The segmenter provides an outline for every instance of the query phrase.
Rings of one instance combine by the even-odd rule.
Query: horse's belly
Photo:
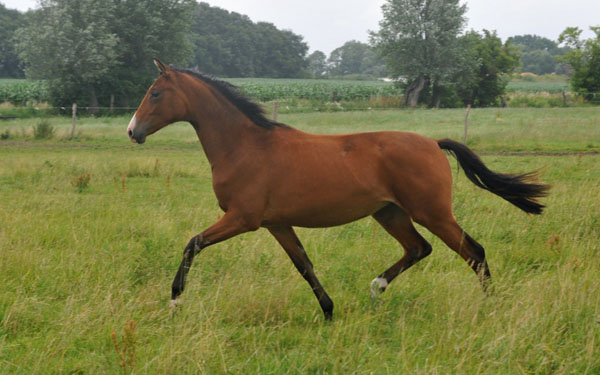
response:
[[[265,211],[263,226],[276,225],[283,225],[303,227],[327,227],[345,224],[365,217],[371,215],[390,202],[367,193],[367,195],[360,196],[323,199],[314,196],[312,200],[295,201],[290,199],[285,205],[278,207],[271,207]]]

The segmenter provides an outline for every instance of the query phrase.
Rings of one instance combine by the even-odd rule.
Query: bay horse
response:
[[[153,60],[161,74],[150,87],[128,125],[127,132],[131,142],[143,144],[147,136],[174,122],[187,121],[193,126],[211,167],[214,193],[224,214],[218,221],[190,240],[183,252],[183,258],[172,284],[171,306],[176,307],[194,257],[204,248],[243,233],[265,227],[283,248],[312,289],[327,320],[332,319],[333,303],[315,274],[313,265],[294,231],[293,226],[310,228],[339,226],[371,215],[404,249],[403,257],[371,282],[371,292],[376,295],[384,291],[397,276],[431,253],[432,247],[415,229],[413,221],[425,227],[461,256],[477,274],[484,289],[491,278],[483,247],[461,228],[453,215],[451,201],[452,174],[448,160],[442,149],[454,154],[469,179],[476,185],[501,197],[527,213],[540,214],[545,206],[536,200],[546,195],[550,186],[535,183],[536,173],[514,175],[495,173],[488,169],[476,154],[464,145],[448,139],[433,140],[414,133],[390,131],[335,135],[319,135],[306,133],[266,118],[262,107],[246,98],[233,85],[201,74],[195,71],[167,66],[157,59]]]

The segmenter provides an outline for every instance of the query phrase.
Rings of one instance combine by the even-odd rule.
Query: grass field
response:
[[[400,247],[369,218],[342,227],[297,230],[321,280],[336,305],[333,322],[326,323],[310,289],[276,242],[262,229],[208,248],[194,262],[180,313],[169,316],[170,285],[187,240],[221,216],[212,191],[209,166],[190,126],[178,123],[150,137],[144,146],[132,145],[124,134],[129,118],[81,118],[76,139],[69,141],[70,119],[52,118],[57,133],[53,140],[33,141],[31,132],[38,119],[0,121],[0,132],[9,134],[0,147],[0,374],[600,374],[600,154],[600,114],[600,108],[560,109],[476,109],[471,112],[468,144],[480,153],[491,169],[504,172],[522,172],[539,169],[542,181],[553,185],[544,216],[531,217],[470,183],[461,171],[455,173],[454,192],[455,215],[464,228],[486,248],[492,273],[494,294],[485,298],[475,276],[466,263],[422,227],[418,229],[433,246],[433,254],[399,277],[377,301],[370,298],[369,282],[403,255]],[[329,133],[391,129],[413,131],[436,138],[463,138],[464,110],[408,110],[281,115],[279,120],[310,132]]]

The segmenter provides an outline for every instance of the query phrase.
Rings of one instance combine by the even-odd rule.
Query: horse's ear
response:
[[[161,73],[167,75],[170,70],[170,68],[163,63],[157,58],[154,58],[153,61],[156,66]]]

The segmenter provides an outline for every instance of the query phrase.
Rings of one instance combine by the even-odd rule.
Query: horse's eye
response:
[[[151,97],[154,98],[158,98],[156,97],[160,96],[160,92],[155,90],[151,92]]]

